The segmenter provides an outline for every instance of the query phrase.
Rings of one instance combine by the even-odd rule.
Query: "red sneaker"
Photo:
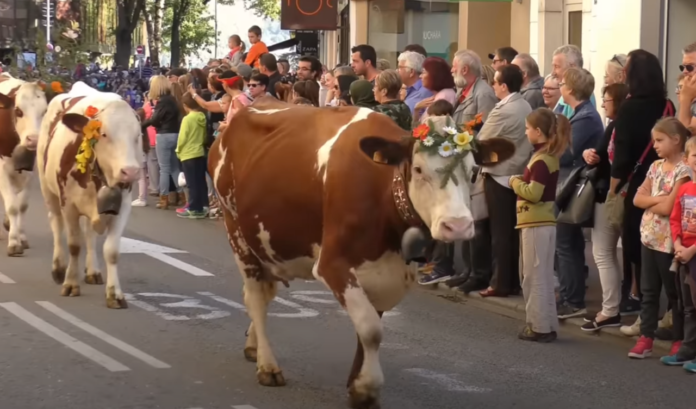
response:
[[[185,214],[188,210],[188,208],[189,204],[187,203],[182,207],[178,209],[176,209],[176,213],[179,214]]]
[[[669,355],[671,356],[677,354],[682,344],[682,341],[674,341],[672,344]]]
[[[628,356],[631,358],[639,359],[643,359],[650,356],[652,352],[653,344],[653,339],[645,337],[646,336],[641,336],[634,347],[629,351]]]

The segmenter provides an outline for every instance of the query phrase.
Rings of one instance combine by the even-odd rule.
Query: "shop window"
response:
[[[376,49],[378,58],[385,58],[392,67],[396,67],[398,54],[409,44],[420,44],[425,48],[429,56],[439,56],[451,62],[452,58],[458,47],[458,19],[459,3],[445,0],[373,0],[369,2],[368,23],[368,43]]]
[[[569,44],[575,45],[581,49],[582,49],[582,24],[583,14],[581,10],[577,11],[568,11],[567,37],[568,41],[566,42]]]

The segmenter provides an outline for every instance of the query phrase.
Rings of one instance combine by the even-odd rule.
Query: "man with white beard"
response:
[[[462,252],[464,264],[464,270],[459,274],[455,274],[453,261],[454,253],[454,244],[437,243],[433,256],[434,265],[432,273],[420,279],[420,283],[424,285],[445,282],[452,287],[456,286],[464,293],[486,289],[490,281],[492,273],[491,248],[491,240],[488,219],[475,222],[476,236],[473,240],[463,243]],[[477,114],[482,114],[484,123],[498,101],[492,88],[487,82],[481,79],[482,67],[481,58],[472,50],[460,50],[455,54],[451,70],[455,84],[458,90],[453,118],[458,125],[462,126],[467,122],[473,120]]]

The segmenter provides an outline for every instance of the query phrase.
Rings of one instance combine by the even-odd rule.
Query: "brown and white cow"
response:
[[[117,268],[120,240],[131,210],[130,186],[139,177],[141,150],[141,130],[139,121],[133,109],[117,94],[99,92],[78,81],[72,88],[70,93],[59,95],[52,100],[42,124],[38,148],[37,164],[43,196],[49,211],[49,217],[54,240],[52,275],[57,284],[62,284],[62,296],[79,296],[79,257],[84,228],[86,236],[86,270],[85,283],[90,284],[103,284],[95,249],[96,245],[96,234],[107,232],[103,250],[107,273],[106,286],[106,302],[108,308],[126,308],[127,304],[120,285]],[[98,141],[94,147],[94,155],[89,169],[84,173],[77,169],[76,157],[83,138],[83,129],[89,120],[90,110],[99,112],[93,118],[101,122]],[[69,259],[66,269],[61,234],[66,227]]]
[[[9,231],[7,252],[9,256],[17,256],[22,255],[25,249],[29,248],[29,244],[23,229],[23,221],[28,205],[28,188],[33,170],[37,144],[41,122],[47,107],[46,97],[42,89],[37,83],[27,82],[12,77],[4,72],[0,77],[0,190],[5,206],[4,227]]]
[[[351,406],[355,408],[379,408],[379,392],[384,380],[378,356],[383,331],[380,316],[398,304],[415,278],[415,268],[406,264],[400,253],[402,236],[409,227],[423,223],[437,240],[451,241],[473,238],[474,230],[468,184],[450,182],[442,189],[437,169],[447,165],[446,158],[414,152],[415,140],[386,116],[365,108],[348,107],[319,109],[295,106],[263,97],[236,114],[226,131],[211,147],[208,166],[221,202],[228,236],[244,281],[244,299],[251,321],[244,353],[248,360],[257,362],[257,379],[264,386],[283,386],[285,380],[272,352],[266,332],[267,305],[276,295],[276,284],[297,278],[320,280],[330,289],[351,318],[358,336],[357,352],[348,382]],[[497,149],[503,161],[515,151],[507,141],[494,139],[481,147],[480,157]],[[475,164],[472,155],[467,155],[465,169],[457,168],[458,181],[470,179],[466,174]]]

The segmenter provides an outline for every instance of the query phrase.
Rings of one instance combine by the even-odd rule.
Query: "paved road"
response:
[[[129,310],[109,310],[105,307],[103,286],[82,286],[82,297],[64,298],[50,276],[52,238],[36,183],[32,191],[27,232],[32,248],[21,258],[0,257],[0,409],[194,409],[339,409],[345,407],[345,385],[355,347],[355,336],[348,319],[318,283],[298,282],[280,292],[271,309],[275,316],[268,321],[271,341],[289,384],[284,388],[263,388],[255,382],[254,365],[245,361],[242,352],[248,320],[242,309],[241,282],[233,262],[221,222],[184,220],[153,208],[134,208],[123,245],[132,251],[121,257],[120,268],[123,289],[132,296]],[[640,363],[626,358],[626,344],[578,334],[577,328],[569,328],[555,345],[530,344],[515,339],[520,321],[465,303],[455,302],[418,289],[393,313],[384,318],[386,334],[381,356],[386,379],[383,395],[384,409],[537,408],[691,408],[696,400],[695,380],[680,369],[662,367],[655,359]],[[177,253],[161,253],[168,248],[181,250]]]

